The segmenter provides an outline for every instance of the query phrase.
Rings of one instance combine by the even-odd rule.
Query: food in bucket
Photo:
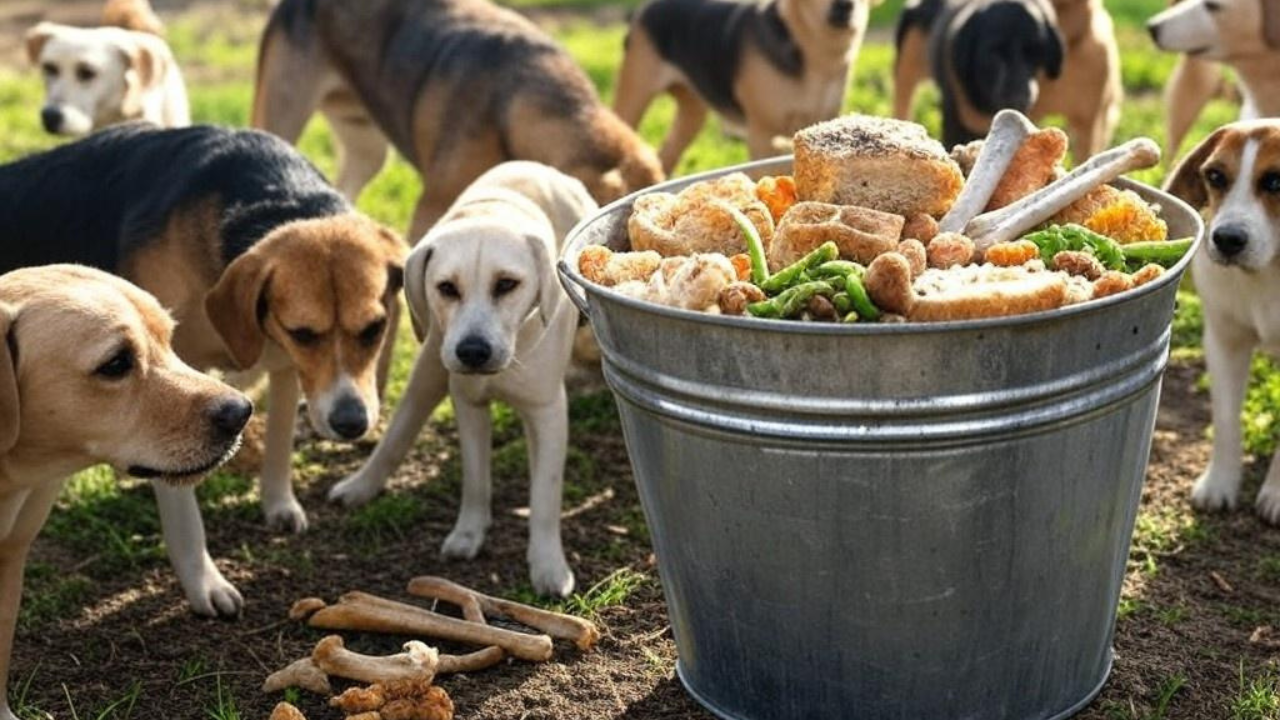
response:
[[[915,123],[850,114],[797,132],[793,176],[766,177],[754,182],[742,172],[692,184],[678,193],[651,192],[636,199],[628,224],[631,252],[615,252],[603,246],[586,246],[578,256],[578,269],[588,280],[649,302],[704,312],[782,319],[855,322],[945,321],[1012,315],[1053,309],[1124,292],[1154,280],[1186,254],[1192,239],[1171,240],[1158,210],[1135,193],[1108,184],[1126,172],[1157,164],[1160,152],[1152,141],[1139,138],[1100,154],[1067,173],[1061,164],[1067,149],[1066,135],[1054,128],[1039,129],[1015,110],[1000,112],[987,139],[956,148],[951,155]]]

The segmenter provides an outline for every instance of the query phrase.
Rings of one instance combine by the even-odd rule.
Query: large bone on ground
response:
[[[939,223],[939,232],[959,232],[985,208],[1018,150],[1026,138],[1036,130],[1036,126],[1020,112],[1010,109],[1004,109],[997,113],[993,120],[991,128],[960,194],[951,208]]]
[[[350,592],[341,597],[338,604],[324,607],[311,615],[307,623],[313,627],[331,630],[345,630],[399,634],[419,635],[476,645],[496,645],[512,655],[521,659],[540,662],[550,659],[553,647],[552,639],[546,635],[533,635],[506,630],[446,616],[418,607],[359,592]]]
[[[541,631],[554,638],[572,641],[582,650],[590,650],[598,640],[601,633],[594,624],[584,619],[486,595],[443,578],[435,576],[424,576],[411,579],[407,590],[412,595],[444,601],[459,606],[463,611],[464,617],[472,619],[469,614],[478,611],[484,615],[504,617]]]
[[[289,687],[298,687],[322,695],[330,695],[332,691],[328,678],[324,671],[314,663],[311,657],[307,657],[298,660],[278,671],[268,676],[264,682],[262,690],[267,693],[282,691]]]
[[[437,650],[417,641],[405,642],[403,653],[387,656],[370,656],[347,650],[341,637],[337,635],[330,635],[319,641],[313,651],[311,658],[317,666],[327,674],[367,683],[387,682],[401,680],[430,681],[435,676],[439,658]]]
[[[1155,142],[1147,138],[1138,138],[1099,154],[1048,186],[1006,207],[977,216],[966,225],[964,233],[974,241],[976,250],[982,253],[990,246],[1002,242],[1011,241],[1044,222],[1095,188],[1109,182],[1130,171],[1157,165],[1160,159],[1160,149]]]

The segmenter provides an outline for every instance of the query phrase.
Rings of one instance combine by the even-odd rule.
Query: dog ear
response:
[[[1268,47],[1274,49],[1280,49],[1280,0],[1260,0],[1262,5],[1263,23],[1263,36]]]
[[[1226,133],[1229,126],[1225,126],[1216,130],[1201,142],[1186,155],[1172,171],[1164,187],[1165,191],[1183,200],[1198,211],[1204,208],[1208,202],[1208,195],[1201,174],[1201,169],[1206,160],[1210,156]]]
[[[548,325],[558,306],[563,297],[555,276],[553,261],[548,251],[547,244],[543,238],[533,235],[526,235],[526,239],[531,249],[538,271],[539,288],[538,293],[538,313],[544,327]]]
[[[408,252],[408,248],[400,237],[390,229],[378,224],[378,234],[381,245],[385,253],[388,271],[388,293],[397,293],[403,286],[403,282],[406,256]]]
[[[404,267],[403,277],[405,294],[416,336],[420,342],[425,338],[427,329],[430,325],[430,308],[427,300],[425,274],[433,249],[428,243],[423,243],[410,252]]]
[[[19,433],[20,408],[17,381],[17,350],[14,330],[16,318],[16,313],[4,305],[0,305],[0,457],[4,456],[16,444]]]
[[[26,32],[25,36],[25,40],[27,55],[30,63],[34,65],[39,63],[39,59],[45,45],[54,33],[54,28],[52,24],[47,22],[41,22]]]
[[[266,337],[263,326],[267,310],[266,292],[272,271],[265,257],[251,250],[231,263],[205,298],[206,314],[240,369],[247,370],[257,363],[263,351]]]

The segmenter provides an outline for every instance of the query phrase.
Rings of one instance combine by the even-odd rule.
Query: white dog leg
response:
[[[291,478],[291,463],[299,393],[296,370],[290,369],[271,372],[269,376],[268,413],[263,466],[260,487],[265,516],[270,527],[300,533],[306,530],[308,521],[304,510],[294,494]]]
[[[565,597],[572,592],[576,581],[563,552],[560,523],[562,503],[563,474],[568,444],[568,404],[563,384],[554,399],[546,405],[525,410],[521,414],[529,448],[531,477],[529,543],[527,557],[533,589],[540,594]]]
[[[1280,525],[1280,453],[1276,453],[1272,460],[1264,483],[1256,499],[1256,508],[1259,515],[1268,523],[1274,525]]]
[[[440,341],[437,333],[430,333],[420,350],[403,397],[395,410],[391,423],[370,457],[357,472],[333,486],[327,495],[330,500],[352,507],[364,504],[381,492],[388,478],[401,463],[412,447],[430,414],[443,399],[448,387],[448,373],[440,360]]]
[[[222,575],[207,551],[205,532],[194,489],[190,487],[175,487],[160,481],[153,481],[152,485],[157,500],[163,536],[170,561],[190,606],[196,614],[208,616],[237,616],[243,608],[243,598],[237,589]]]
[[[459,430],[462,465],[462,498],[458,517],[454,527],[442,544],[441,555],[451,559],[474,559],[483,545],[491,520],[491,487],[492,423],[488,403],[473,404],[454,393],[454,409]]]
[[[1205,324],[1204,342],[1206,361],[1211,383],[1211,408],[1214,437],[1211,458],[1207,469],[1197,481],[1192,493],[1192,502],[1195,507],[1206,510],[1236,507],[1243,470],[1241,412],[1248,379],[1252,343],[1220,325],[1227,324],[1211,320]]]
[[[29,545],[16,552],[0,552],[0,720],[18,720],[11,710],[7,700],[7,682],[9,674],[12,647],[22,591],[24,569]]]

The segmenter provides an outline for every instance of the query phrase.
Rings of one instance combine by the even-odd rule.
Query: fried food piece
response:
[[[703,311],[712,306],[717,306],[721,291],[728,285],[737,281],[736,271],[728,258],[719,254],[709,253],[695,255],[686,259],[670,279],[667,286],[667,304],[687,309]]]
[[[905,239],[915,239],[926,245],[939,233],[938,221],[930,215],[919,213],[906,219],[900,236]]]
[[[744,253],[731,256],[729,259],[737,275],[737,279],[743,281],[749,281],[751,277],[751,261],[749,255]]]
[[[1040,252],[1035,243],[1028,240],[1020,240],[1013,242],[999,243],[988,249],[984,255],[984,260],[994,265],[1007,267],[1020,265],[1040,257]]]
[[[382,720],[452,720],[455,712],[454,704],[445,690],[438,686],[432,686],[423,693],[390,700],[379,710]]]
[[[911,312],[906,314],[910,321],[951,321],[1017,315],[1054,309],[1065,305],[1068,295],[1068,283],[1066,274],[1039,270],[1027,266],[1001,267],[988,264],[946,270],[930,269],[913,284],[916,296]]]
[[[990,211],[1006,206],[1048,185],[1055,178],[1055,173],[1066,153],[1068,142],[1067,135],[1057,128],[1043,128],[1030,135],[1022,142],[988,202],[985,211]]]
[[[1099,278],[1093,282],[1093,296],[1095,300],[1123,292],[1131,289],[1135,286],[1133,276],[1117,271],[1107,271]]]
[[[740,280],[726,285],[721,291],[718,298],[718,303],[721,313],[728,315],[746,315],[748,304],[761,301],[766,299],[766,294],[757,286],[749,282]]]
[[[1134,287],[1138,287],[1146,284],[1162,276],[1165,272],[1165,268],[1157,264],[1151,263],[1144,266],[1132,274]]]
[[[899,243],[896,251],[907,259],[910,265],[913,278],[924,272],[927,267],[927,253],[926,246],[920,241],[916,239],[905,239]]]
[[[963,177],[959,167],[939,142],[930,137],[923,126],[910,122],[858,114],[849,114],[811,126],[795,133],[793,169],[799,200],[858,206],[905,216],[921,213],[936,216],[944,215],[960,193]]]
[[[1120,190],[1109,185],[1100,185],[1052,218],[1050,224],[1063,224],[1074,223],[1111,238],[1122,244],[1150,240],[1166,240],[1168,235],[1167,225],[1158,215],[1155,209],[1134,192],[1129,190]]]
[[[797,195],[795,182],[792,176],[785,175],[783,176],[767,176],[760,179],[756,184],[756,195],[769,209],[775,225],[779,223],[784,215],[797,201]]]
[[[714,252],[730,255],[746,251],[746,242],[736,220],[727,208],[735,208],[745,214],[757,230],[763,244],[768,248],[773,236],[774,222],[769,208],[756,197],[756,184],[742,172],[736,172],[716,179],[694,183],[677,194],[655,192],[642,195],[635,200],[628,222],[628,228],[632,249],[638,251],[652,250],[664,256],[675,256]]]
[[[902,216],[861,207],[835,205],[816,202],[799,202],[786,214],[768,251],[768,265],[775,270],[790,265],[827,241],[836,242],[840,257],[866,264],[879,255],[896,248],[905,220]]]
[[[1083,277],[1091,281],[1100,278],[1106,269],[1099,260],[1090,253],[1077,251],[1061,251],[1053,256],[1054,268],[1066,272],[1070,275]]]
[[[868,267],[862,283],[872,301],[881,311],[909,317],[916,299],[912,284],[911,266],[909,260],[895,251],[878,256]]]
[[[584,247],[579,256],[579,272],[587,279],[597,284],[608,287],[634,280],[647,280],[658,268],[663,256],[653,251],[616,253],[602,245],[589,245]]]
[[[339,709],[347,715],[378,710],[387,702],[387,696],[384,685],[380,683],[375,683],[365,687],[353,686],[337,696],[330,698],[329,706]]]
[[[974,254],[974,243],[970,238],[958,233],[941,233],[930,241],[927,247],[927,256],[928,266],[932,268],[946,268],[958,265],[966,265],[972,262]]]
[[[275,706],[268,720],[308,720],[298,708],[287,702],[281,702]]]

